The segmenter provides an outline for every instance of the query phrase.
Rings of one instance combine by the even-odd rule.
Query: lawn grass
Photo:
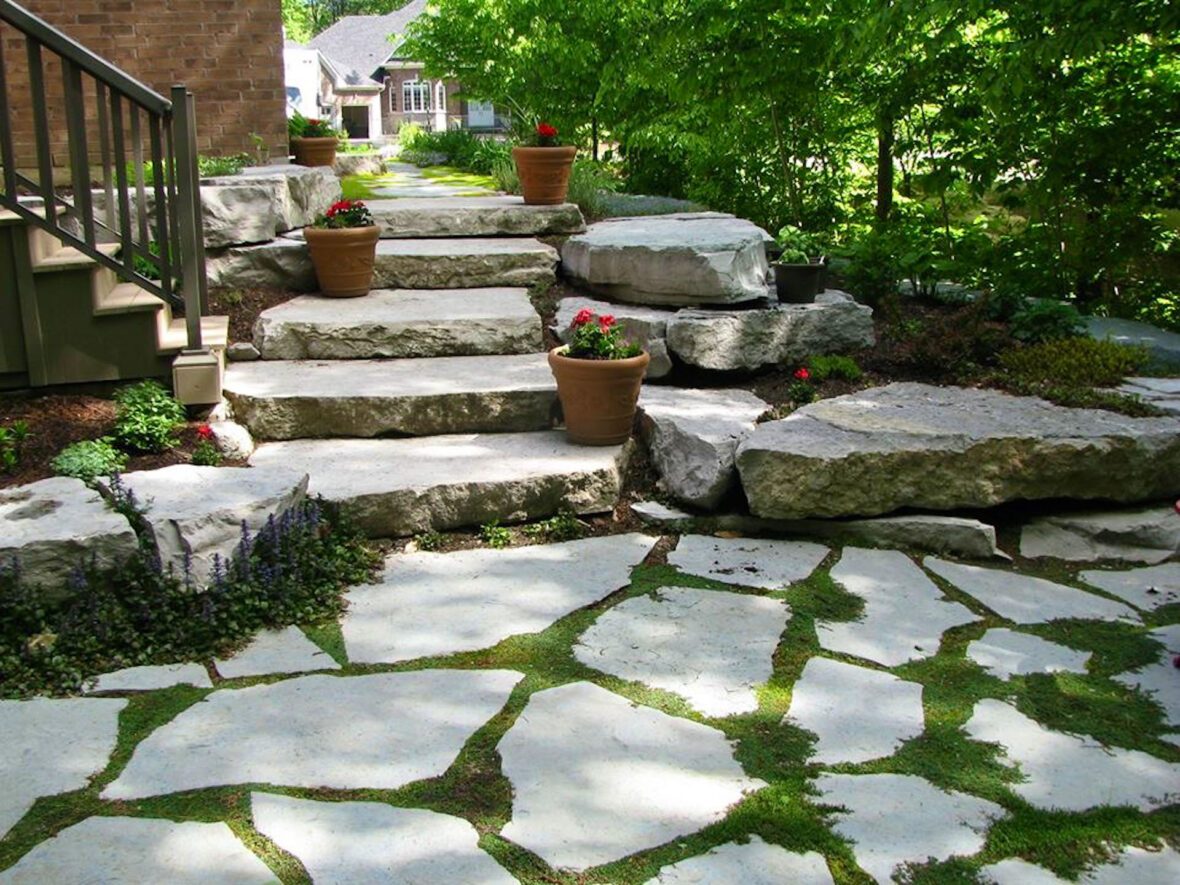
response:
[[[433,668],[512,669],[525,674],[502,710],[473,735],[445,774],[391,791],[294,789],[262,785],[237,785],[130,802],[103,802],[97,795],[124,768],[137,742],[205,697],[209,691],[182,687],[135,697],[121,715],[118,747],[109,765],[87,789],[41,800],[0,845],[0,870],[10,865],[35,844],[92,814],[117,814],[185,820],[222,820],[288,884],[310,881],[300,862],[257,833],[250,820],[249,793],[254,788],[323,801],[364,800],[433,810],[467,819],[479,832],[482,847],[526,885],[641,884],[655,876],[661,867],[753,835],[795,851],[821,851],[839,885],[871,881],[857,868],[851,848],[831,830],[831,810],[820,805],[810,781],[823,770],[860,774],[886,772],[921,776],[941,788],[964,791],[1002,805],[1008,814],[991,826],[984,849],[976,856],[914,866],[903,874],[913,883],[974,883],[978,867],[1017,855],[1067,878],[1113,855],[1122,845],[1180,845],[1180,806],[1145,814],[1130,808],[1097,808],[1081,813],[1046,812],[1033,808],[1011,791],[1021,774],[994,746],[968,740],[961,729],[978,701],[988,697],[1006,701],[1048,726],[1180,762],[1180,749],[1159,740],[1165,729],[1159,709],[1109,676],[1156,660],[1160,648],[1145,632],[1176,611],[1148,616],[1148,626],[1071,621],[1026,628],[1047,639],[1093,653],[1089,672],[1016,677],[1005,683],[966,659],[966,645],[992,627],[1011,626],[956,589],[946,592],[981,616],[979,620],[947,631],[936,655],[888,670],[922,685],[927,730],[890,757],[865,763],[822,767],[808,762],[814,737],[784,720],[794,685],[809,657],[820,653],[815,623],[856,619],[864,604],[831,579],[829,569],[840,557],[837,549],[810,578],[768,595],[784,600],[793,612],[775,653],[773,677],[759,689],[757,711],[718,720],[703,716],[676,695],[589,669],[573,656],[573,645],[604,611],[627,599],[678,586],[767,594],[681,573],[668,565],[642,565],[633,570],[630,583],[599,602],[563,617],[540,633],[513,636],[488,649],[389,665],[348,665],[337,625],[307,627],[308,635],[344,666],[339,676]],[[499,837],[512,814],[512,792],[496,748],[536,692],[581,680],[592,682],[634,702],[717,728],[731,741],[746,773],[768,785],[735,805],[724,819],[698,832],[580,874],[552,870],[534,854]],[[274,680],[235,680],[234,686]],[[1063,579],[1060,569],[1040,572]]]

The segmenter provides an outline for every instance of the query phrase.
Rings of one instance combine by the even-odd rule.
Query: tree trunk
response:
[[[591,121],[592,131],[592,155],[595,162],[599,161],[599,129],[597,117],[593,117]]]
[[[876,215],[878,223],[882,224],[887,221],[891,212],[893,203],[894,177],[893,151],[894,141],[894,121],[891,112],[882,110],[878,115],[877,124],[877,137],[878,147],[876,176],[877,182]]]

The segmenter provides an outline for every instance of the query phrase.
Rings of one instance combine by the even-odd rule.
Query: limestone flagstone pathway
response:
[[[877,882],[890,883],[911,865],[966,863],[980,883],[1031,885],[1069,881],[1041,856],[997,858],[988,831],[998,821],[1016,828],[1029,806],[1067,816],[1113,805],[1149,824],[1180,798],[1180,714],[1179,628],[1150,589],[1168,581],[1172,562],[1151,569],[1082,571],[1075,586],[931,557],[922,564],[956,589],[946,592],[905,552],[844,547],[827,570],[828,545],[683,534],[661,567],[656,535],[634,533],[510,549],[390,555],[379,581],[350,590],[334,658],[321,646],[332,629],[263,631],[239,652],[213,662],[129,668],[100,676],[84,698],[0,701],[0,884],[289,881],[301,864],[314,883],[447,882],[493,885],[563,881],[657,885],[852,882],[853,862]],[[1127,746],[1105,744],[1086,733],[1084,715],[1072,731],[1034,719],[1024,675],[1069,694],[1064,714],[1090,709],[1077,680],[1105,699],[1117,684],[1142,692],[1161,712],[1126,733]],[[1178,882],[1180,854],[1122,845],[1112,832],[1114,860],[1092,862],[1077,881],[1098,885]],[[1082,629],[1102,620],[1159,643],[1156,661],[1109,675],[1107,651]],[[973,796],[969,768],[980,755],[1010,769],[1012,781]],[[200,689],[160,696],[189,704],[136,733],[155,696],[178,684]],[[1071,617],[1067,645],[1047,640],[1021,626]],[[946,729],[946,693],[974,672],[960,716]],[[1004,680],[1008,702],[976,694],[981,671]],[[1098,818],[1087,818],[1082,849],[1106,842]],[[122,733],[127,751],[110,764]]]
[[[1084,582],[1119,597],[1144,610],[1153,610],[1161,606],[1180,602],[1180,561],[1153,566],[1122,571],[1090,570],[1083,571],[1078,575]]]

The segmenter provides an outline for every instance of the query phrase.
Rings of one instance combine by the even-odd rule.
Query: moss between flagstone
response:
[[[362,673],[447,668],[516,669],[526,674],[501,712],[477,731],[445,774],[392,791],[283,789],[261,785],[238,785],[129,802],[101,802],[97,794],[121,772],[138,742],[210,692],[182,686],[133,698],[120,717],[120,738],[112,761],[89,788],[41,800],[0,844],[0,870],[12,864],[35,844],[92,814],[111,814],[225,822],[286,884],[311,882],[302,865],[252,828],[249,791],[260,786],[288,795],[325,800],[365,800],[434,810],[467,818],[481,834],[481,846],[526,885],[545,883],[641,885],[662,867],[752,834],[795,851],[819,850],[827,857],[836,883],[865,883],[849,848],[828,826],[808,781],[820,768],[806,763],[813,738],[801,729],[780,723],[790,704],[792,687],[810,656],[820,653],[814,622],[855,619],[862,602],[834,583],[827,572],[841,555],[836,549],[809,579],[768,595],[788,601],[793,613],[775,655],[773,677],[758,692],[758,711],[721,720],[706,719],[675,695],[593,671],[574,659],[572,645],[603,611],[625,600],[669,585],[760,592],[683,574],[664,564],[634,568],[630,585],[595,604],[564,617],[540,633],[510,637],[491,649],[393,665],[345,666],[340,678]],[[1090,674],[1037,675],[1000,681],[965,659],[966,644],[1005,622],[985,613],[977,602],[935,578],[947,594],[982,616],[982,620],[946,631],[937,655],[892,669],[893,674],[923,684],[926,731],[885,760],[828,767],[846,773],[892,772],[919,775],[941,787],[965,792],[1003,804],[1010,816],[992,825],[985,847],[977,857],[910,867],[905,874],[913,883],[971,883],[978,867],[1017,855],[1066,876],[1075,876],[1088,864],[1105,860],[1126,844],[1180,844],[1180,806],[1145,814],[1130,808],[1098,808],[1082,813],[1053,813],[1034,809],[1009,790],[1019,777],[989,746],[967,740],[960,729],[982,698],[1014,699],[1020,710],[1052,728],[1088,734],[1121,747],[1145,750],[1166,760],[1180,761],[1180,749],[1158,740],[1163,727],[1158,709],[1107,676],[1155,660],[1160,648],[1144,635],[1149,626],[1175,619],[1174,607],[1145,617],[1148,627],[1068,621],[1026,628],[1047,639],[1094,653]],[[581,874],[554,873],[538,857],[496,835],[511,817],[512,787],[502,774],[496,746],[535,692],[577,680],[589,680],[637,703],[719,728],[736,744],[736,756],[748,774],[770,785],[737,804],[723,820],[699,832]],[[309,636],[343,664],[344,647],[337,627],[308,629]],[[239,686],[276,678],[235,681]]]

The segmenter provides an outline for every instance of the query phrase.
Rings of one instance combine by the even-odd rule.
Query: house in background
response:
[[[329,119],[339,128],[346,130],[351,138],[375,140],[396,134],[401,126],[411,122],[431,131],[460,128],[489,132],[506,129],[507,120],[488,102],[469,101],[459,96],[459,86],[454,81],[426,78],[422,63],[398,54],[403,35],[411,22],[426,11],[427,0],[414,0],[388,15],[346,16],[312,39],[306,47],[288,42],[284,52],[289,117],[297,110],[307,116]]]

